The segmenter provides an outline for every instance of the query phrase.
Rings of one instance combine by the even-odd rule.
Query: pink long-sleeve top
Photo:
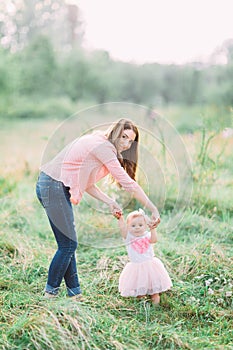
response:
[[[72,197],[79,202],[87,189],[92,186],[101,179],[110,173],[117,182],[119,182],[123,189],[129,192],[135,191],[139,186],[126,172],[121,165],[117,158],[117,152],[115,147],[102,133],[93,133],[80,137],[64,148],[57,156],[47,163],[41,166],[39,169],[56,180],[63,182],[64,185],[70,187],[70,192]]]

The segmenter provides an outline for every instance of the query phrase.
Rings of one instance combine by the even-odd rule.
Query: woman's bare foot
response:
[[[44,298],[49,299],[57,298],[58,295],[57,294],[47,293],[49,292],[44,292]]]
[[[158,294],[153,294],[152,296],[151,294],[151,299],[153,304],[158,305],[160,302],[160,295]]]
[[[84,299],[82,295],[83,294],[78,294],[76,295],[68,297],[71,299],[69,300],[76,301],[81,301],[79,302],[84,301]]]

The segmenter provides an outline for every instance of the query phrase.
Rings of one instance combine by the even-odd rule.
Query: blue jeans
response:
[[[70,199],[69,187],[64,186],[62,182],[55,180],[41,171],[36,186],[36,193],[39,200],[45,210],[47,215],[58,246],[58,248],[51,262],[48,273],[48,278],[45,290],[47,292],[54,295],[58,294],[59,288],[63,278],[64,278],[69,296],[73,296],[81,293],[76,264],[75,251],[78,246],[73,211]]]

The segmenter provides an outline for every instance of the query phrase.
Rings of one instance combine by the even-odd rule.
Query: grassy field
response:
[[[127,259],[125,249],[120,240],[116,221],[110,216],[96,215],[85,200],[75,212],[79,233],[79,245],[77,253],[79,273],[85,301],[81,303],[76,303],[67,298],[63,283],[60,296],[55,300],[50,301],[43,299],[43,289],[46,282],[48,266],[56,248],[55,243],[44,213],[35,196],[35,185],[39,163],[48,139],[60,122],[56,120],[28,120],[1,122],[0,183],[1,208],[0,215],[0,348],[8,350],[19,349],[125,349],[164,349],[233,349],[232,314],[233,193],[233,158],[232,154],[233,136],[225,140],[220,132],[211,138],[211,133],[204,134],[200,132],[182,135],[192,160],[193,191],[190,205],[186,207],[183,219],[173,232],[166,233],[166,222],[171,216],[174,203],[172,192],[172,183],[168,184],[167,200],[161,212],[162,222],[158,229],[159,241],[155,247],[155,253],[164,263],[173,281],[174,286],[170,292],[162,295],[160,307],[153,307],[149,300],[124,299],[118,295],[118,278]]]

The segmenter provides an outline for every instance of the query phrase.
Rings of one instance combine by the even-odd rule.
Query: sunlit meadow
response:
[[[0,318],[1,334],[0,343],[1,349],[150,349],[233,349],[232,318],[232,291],[233,185],[233,158],[232,154],[233,136],[220,131],[214,132],[203,126],[193,132],[181,134],[182,139],[191,159],[192,196],[177,227],[171,232],[166,231],[166,222],[172,218],[175,201],[174,169],[170,162],[170,158],[161,145],[156,155],[162,164],[166,163],[167,178],[166,189],[166,200],[161,212],[162,222],[158,229],[159,242],[154,247],[155,253],[164,263],[173,281],[173,289],[162,296],[160,307],[154,307],[149,300],[125,299],[118,294],[118,277],[127,259],[125,248],[121,243],[115,219],[108,215],[96,215],[96,211],[90,207],[88,200],[84,200],[75,211],[80,243],[77,252],[78,267],[84,298],[83,303],[76,303],[66,297],[65,286],[62,285],[60,296],[55,300],[44,300],[43,293],[49,263],[54,253],[56,246],[45,215],[35,196],[35,184],[42,155],[49,139],[62,120],[57,119],[37,120],[28,119],[8,122],[1,121],[0,184],[1,207],[0,216],[0,270],[0,301],[1,305]],[[170,110],[162,112],[176,125],[176,116]],[[128,207],[138,206],[133,200]],[[106,234],[106,226],[113,236]],[[113,244],[104,245],[106,239]]]

